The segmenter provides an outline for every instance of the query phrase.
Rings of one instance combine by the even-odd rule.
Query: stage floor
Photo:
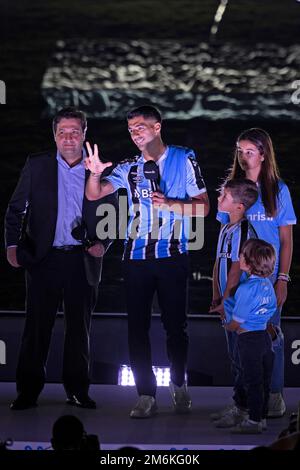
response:
[[[187,415],[178,415],[173,412],[168,387],[159,387],[157,394],[158,414],[151,419],[139,420],[129,419],[129,412],[135,403],[137,398],[135,388],[107,385],[91,385],[90,394],[97,402],[98,408],[94,410],[87,410],[74,407],[65,404],[65,394],[61,384],[47,384],[40,397],[38,408],[21,411],[11,411],[8,405],[15,397],[15,383],[1,383],[0,390],[0,442],[12,437],[14,443],[12,449],[34,449],[51,447],[49,443],[53,423],[60,416],[64,414],[73,414],[80,418],[88,434],[97,434],[103,450],[113,450],[123,446],[135,446],[141,449],[197,449],[201,450],[228,449],[248,449],[260,445],[268,445],[276,439],[280,431],[288,425],[289,415],[296,410],[300,399],[300,388],[285,388],[285,399],[287,406],[287,414],[280,419],[268,419],[268,429],[260,435],[232,435],[229,429],[216,429],[209,418],[210,413],[218,410],[230,403],[231,391],[230,387],[189,387],[193,402],[193,411]]]

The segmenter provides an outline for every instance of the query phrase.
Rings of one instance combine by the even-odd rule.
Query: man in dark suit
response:
[[[53,119],[53,131],[57,149],[55,153],[41,153],[29,156],[23,169],[18,184],[7,208],[5,232],[8,262],[14,267],[24,266],[26,279],[26,319],[16,373],[17,397],[9,407],[14,410],[21,410],[37,406],[37,399],[44,386],[46,375],[46,365],[51,335],[60,301],[63,300],[65,321],[65,331],[63,365],[63,382],[67,397],[68,404],[86,408],[96,408],[96,403],[88,396],[89,382],[89,336],[92,312],[95,307],[102,266],[102,257],[110,243],[108,239],[99,241],[89,227],[95,231],[96,221],[96,206],[91,206],[84,196],[85,181],[89,173],[85,169],[83,160],[84,154],[83,146],[87,126],[85,114],[74,108],[64,108]],[[82,227],[79,231],[79,240],[72,237],[72,230],[77,226]],[[109,202],[115,205],[115,197]]]

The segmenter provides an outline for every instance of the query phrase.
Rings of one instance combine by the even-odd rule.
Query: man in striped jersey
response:
[[[123,258],[125,286],[127,299],[129,355],[139,397],[138,402],[129,415],[133,418],[149,418],[156,412],[156,381],[152,368],[151,348],[149,334],[153,296],[157,292],[161,313],[162,322],[167,334],[167,350],[171,371],[170,389],[175,410],[179,412],[187,412],[192,407],[185,381],[188,345],[186,313],[188,269],[187,253],[189,238],[189,220],[191,216],[205,217],[209,211],[209,203],[204,182],[193,150],[175,146],[169,146],[164,143],[161,136],[162,119],[158,110],[152,106],[142,106],[129,112],[127,116],[129,133],[133,141],[141,152],[140,156],[130,161],[119,163],[109,176],[101,180],[102,171],[112,163],[103,163],[99,160],[97,145],[92,149],[87,143],[88,155],[86,166],[92,172],[86,187],[86,197],[92,200],[100,198],[121,188],[127,189],[130,216],[128,225]]]

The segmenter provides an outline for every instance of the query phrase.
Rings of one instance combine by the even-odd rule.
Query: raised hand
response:
[[[84,162],[85,166],[86,169],[90,170],[93,175],[98,175],[100,176],[103,172],[105,168],[112,166],[112,162],[102,163],[99,157],[98,148],[97,144],[94,144],[93,149],[92,151],[91,145],[87,141],[86,144],[88,155],[85,160]]]

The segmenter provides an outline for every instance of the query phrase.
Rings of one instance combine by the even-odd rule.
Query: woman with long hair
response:
[[[275,315],[271,318],[268,329],[272,337],[275,356],[272,378],[268,417],[281,417],[285,412],[286,408],[282,394],[284,383],[284,340],[280,325],[280,319],[282,307],[287,297],[287,284],[290,279],[289,272],[292,258],[293,244],[292,226],[297,223],[288,187],[280,177],[271,138],[267,132],[258,128],[252,128],[242,132],[237,139],[233,164],[229,172],[227,180],[240,177],[248,178],[257,184],[259,191],[258,201],[246,211],[246,215],[255,229],[259,238],[271,243],[274,247],[276,252],[276,262],[274,271],[271,277],[276,294],[278,307]],[[228,214],[219,212],[216,218],[222,223],[228,223]]]

